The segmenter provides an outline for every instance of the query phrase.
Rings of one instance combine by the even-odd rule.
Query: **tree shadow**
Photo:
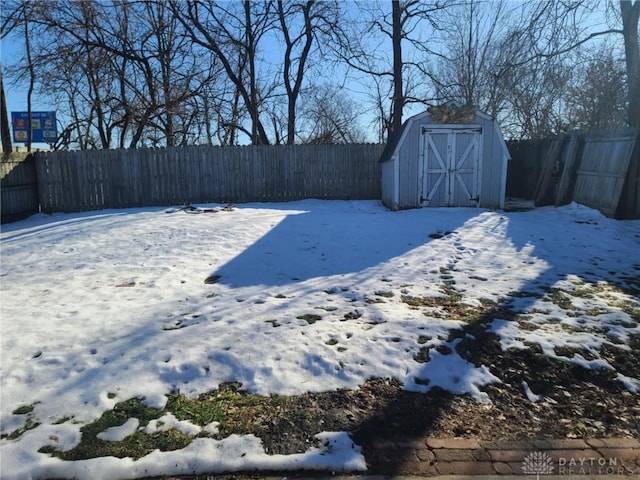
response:
[[[373,413],[341,425],[352,432],[355,443],[363,447],[371,472],[388,474],[407,473],[407,464],[420,462],[428,472],[435,473],[437,458],[426,448],[424,438],[445,434],[462,438],[478,437],[480,425],[441,425],[453,408],[481,406],[473,397],[460,392],[473,391],[479,400],[485,395],[499,408],[500,402],[529,401],[519,382],[525,377],[536,394],[552,393],[554,386],[537,377],[549,368],[560,368],[542,356],[524,351],[517,353],[517,362],[504,363],[498,329],[523,320],[519,315],[530,310],[546,289],[571,274],[592,282],[604,279],[624,283],[625,270],[615,267],[627,260],[613,250],[601,251],[597,258],[582,259],[572,242],[596,245],[600,242],[597,220],[587,224],[584,237],[567,240],[567,248],[563,255],[552,257],[558,250],[547,245],[556,233],[557,224],[551,223],[547,230],[532,229],[527,213],[502,214],[468,209],[455,213],[444,209],[389,212],[391,229],[373,239],[365,228],[375,216],[365,220],[348,212],[338,215],[311,204],[306,210],[296,209],[246,252],[218,270],[222,281],[234,286],[281,285],[298,280],[366,270],[432,241],[449,241],[448,236],[457,229],[502,216],[500,221],[486,227],[499,229],[497,235],[506,238],[514,250],[546,261],[546,267],[536,275],[515,285],[507,300],[500,302],[486,301],[474,307],[459,306],[455,279],[466,272],[451,268],[451,279],[443,278],[441,284],[452,300],[443,307],[445,314],[463,319],[465,323],[440,342],[424,343],[424,355],[410,371],[403,387],[397,380],[387,382],[386,393]],[[172,353],[172,332],[160,329],[157,318],[149,318],[126,326],[122,336],[103,348],[114,372],[124,371],[148,360],[140,349],[141,345]],[[180,360],[170,364],[159,355],[151,357],[159,362],[158,378],[163,384],[180,386],[210,373],[199,364]],[[86,386],[100,386],[101,370],[88,368],[77,374],[74,381],[64,382],[60,396],[72,391],[92,402],[96,397],[86,390]],[[248,358],[239,362],[221,352],[212,352],[207,358],[212,367],[226,365],[239,377],[246,379],[255,367]],[[285,263],[307,258],[309,263],[299,270],[284,264],[278,275],[268,270],[256,272],[254,263],[269,253],[279,256],[279,262]],[[308,371],[319,376],[343,374],[318,359],[309,356],[305,365]],[[567,368],[564,387],[595,372],[577,368]],[[564,404],[542,411],[548,418],[547,425],[554,422]],[[511,384],[508,388],[485,382],[488,373]],[[430,299],[415,300],[413,308],[428,309]],[[328,233],[343,224],[344,237],[336,238]],[[478,417],[478,422],[496,422],[489,412]],[[547,434],[547,429],[531,429],[531,436]],[[289,255],[292,237],[294,246],[303,246],[297,253]],[[595,408],[590,416],[597,418],[604,410]],[[573,390],[573,397],[589,393],[583,390]],[[325,261],[317,259],[322,252],[332,258]],[[70,354],[60,359],[61,363],[73,361]],[[519,370],[507,371],[519,362]],[[513,269],[521,268],[514,257]],[[627,283],[625,288],[633,291],[633,285]],[[47,360],[45,355],[32,361]],[[377,206],[371,213],[381,214]],[[92,355],[103,356],[102,349]],[[553,215],[554,209],[548,209],[546,214]]]
[[[500,330],[519,323],[522,328],[537,328],[526,322],[535,305],[560,280],[573,276],[586,283],[611,282],[628,294],[637,295],[640,291],[640,274],[632,277],[612,267],[624,261],[624,257],[609,250],[596,258],[580,258],[580,251],[569,248],[557,258],[549,256],[554,250],[546,245],[554,231],[538,231],[524,228],[522,213],[508,215],[509,226],[505,233],[516,249],[532,248],[530,255],[536,254],[547,262],[547,268],[535,277],[523,282],[498,303],[483,302],[480,308],[447,313],[464,320],[462,328],[452,330],[447,341],[439,345],[426,346],[413,375],[404,385],[397,385],[375,413],[359,421],[351,429],[354,442],[362,447],[370,473],[388,475],[413,474],[453,474],[451,467],[439,462],[437,449],[429,448],[425,439],[432,437],[447,437],[465,439],[524,441],[557,437],[562,427],[557,422],[571,411],[581,411],[585,423],[617,422],[602,402],[594,386],[617,394],[621,399],[611,401],[612,405],[618,403],[623,413],[635,402],[615,376],[615,371],[590,368],[546,356],[538,344],[527,344],[521,349],[503,350]],[[466,465],[465,474],[485,475],[489,457],[481,452],[455,452],[461,461],[477,462],[477,468]],[[522,418],[497,418],[502,408],[522,413]],[[455,419],[455,411],[474,408],[479,413]],[[597,245],[600,240],[597,235],[580,238],[578,242]],[[627,418],[624,427],[640,429],[640,422]],[[551,402],[540,405],[530,395],[551,398]],[[514,401],[522,404],[521,408],[512,408]],[[592,404],[588,411],[582,411],[585,404]],[[522,438],[522,429],[528,429],[526,438]],[[455,286],[449,286],[449,291],[455,295]],[[554,210],[549,209],[547,214],[554,215]]]
[[[468,210],[466,214],[450,216],[441,211],[428,212],[417,210],[394,212],[381,212],[387,216],[383,222],[391,228],[371,233],[371,224],[380,213],[381,208],[376,202],[344,203],[344,209],[335,209],[335,200],[330,207],[316,201],[297,201],[294,208],[284,204],[282,210],[290,209],[285,218],[271,228],[267,233],[245,249],[242,253],[211,273],[209,277],[214,281],[234,288],[252,286],[282,286],[315,278],[362,272],[404,254],[429,242],[438,235],[439,230],[453,230],[466,220],[477,214],[478,210]]]

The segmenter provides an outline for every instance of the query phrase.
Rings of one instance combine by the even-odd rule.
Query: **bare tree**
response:
[[[516,69],[504,80],[505,88],[507,92],[507,114],[503,120],[503,127],[511,137],[536,139],[558,134],[568,130],[568,125],[562,101],[571,77],[571,70],[558,59],[546,59],[540,58]]]
[[[403,85],[403,62],[402,53],[403,21],[406,21],[408,17],[403,18],[403,12],[407,13],[407,5],[401,6],[400,0],[392,0],[392,26],[391,30],[393,57],[393,103],[391,121],[389,133],[395,131],[399,131],[402,125],[402,113],[404,104]]]
[[[34,11],[38,10],[38,5],[24,0],[6,3],[3,9],[3,18],[0,37],[3,39],[8,35],[14,33],[20,36],[23,42],[25,50],[25,61],[22,68],[17,68],[15,78],[20,81],[26,77],[28,82],[27,99],[27,133],[26,144],[27,152],[31,150],[32,137],[31,139],[32,98],[35,87],[36,77],[33,55],[33,51],[31,39],[32,35],[32,18],[34,15]]]
[[[308,131],[302,138],[302,143],[328,143],[332,144],[355,143],[364,141],[364,136],[358,124],[359,113],[354,102],[338,89],[329,85],[324,85],[310,89],[314,92],[311,97],[307,99],[303,114],[305,122],[308,127]]]
[[[11,153],[12,149],[11,134],[9,126],[9,120],[6,103],[4,87],[4,83],[2,77],[2,70],[0,65],[0,132],[2,148],[2,152],[5,154]]]
[[[318,2],[314,0],[308,0],[304,2],[289,2],[285,3],[281,0],[277,0],[277,17],[285,48],[282,69],[282,75],[287,98],[287,144],[294,144],[296,135],[296,121],[297,103],[307,71],[307,66],[314,43],[318,44],[322,39],[335,33],[338,27],[340,14],[339,3],[335,2]]]
[[[463,105],[473,106],[497,118],[504,105],[506,94],[503,78],[509,73],[500,54],[500,43],[506,33],[511,16],[506,2],[502,0],[491,2],[471,0],[466,3],[449,9],[441,17],[443,41],[447,54],[445,58],[441,58],[438,64],[437,75],[432,76],[439,98],[455,101]]]
[[[526,64],[536,58],[549,58],[563,55],[596,38],[612,34],[621,35],[624,42],[628,91],[627,123],[631,126],[640,127],[640,56],[638,27],[640,15],[640,0],[619,0],[616,14],[618,25],[594,31],[589,26],[588,16],[601,4],[587,0],[570,0],[561,2],[529,2],[530,9],[526,22],[513,30],[513,40],[519,45],[525,37],[529,46],[529,53],[512,62],[514,66]],[[608,3],[609,11],[614,9],[613,3]]]
[[[639,33],[638,29],[640,14],[640,0],[633,2],[630,0],[620,0],[620,9],[623,27],[622,34],[624,39],[629,103],[628,110],[628,122],[631,126],[640,128],[640,62]]]
[[[625,125],[627,104],[627,93],[625,62],[616,54],[612,48],[605,45],[598,45],[586,52],[580,54],[581,62],[576,61],[573,70],[573,79],[566,95],[567,117],[571,124],[571,128],[589,130],[621,126]]]
[[[425,69],[425,57],[442,55],[431,44],[428,34],[438,28],[437,14],[449,4],[443,1],[404,0],[390,0],[391,11],[385,10],[379,2],[371,6],[360,6],[364,20],[353,24],[356,29],[340,38],[336,44],[336,52],[341,59],[354,70],[367,76],[369,84],[373,76],[380,79],[374,83],[378,92],[383,92],[381,81],[388,82],[393,92],[388,108],[389,114],[379,120],[388,124],[388,134],[401,126],[404,107],[411,103],[428,103],[428,99],[423,95],[417,95],[407,88],[407,79],[411,70],[419,70],[425,75],[431,76],[431,72]],[[421,56],[420,60],[405,58],[403,45],[407,45]],[[386,54],[390,47],[392,54],[390,59]],[[388,123],[384,118],[389,117]]]
[[[183,25],[192,42],[208,50],[221,62],[227,77],[235,87],[249,114],[251,121],[250,139],[253,144],[269,144],[268,136],[260,118],[260,101],[257,66],[257,54],[259,41],[271,27],[269,14],[271,7],[270,3],[252,3],[247,0],[241,3],[215,4],[207,1],[197,0],[186,2],[171,0],[171,5],[174,13]]]

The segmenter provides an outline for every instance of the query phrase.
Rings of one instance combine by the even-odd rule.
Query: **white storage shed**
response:
[[[423,207],[465,207],[504,208],[508,161],[510,157],[505,141],[496,121],[489,115],[471,108],[447,104],[429,109],[408,119],[399,131],[392,134],[381,156],[382,170],[382,202],[392,210]]]

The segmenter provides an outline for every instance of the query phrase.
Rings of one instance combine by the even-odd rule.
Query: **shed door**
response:
[[[478,206],[480,191],[479,177],[481,158],[482,127],[466,128],[435,128],[423,127],[422,131],[423,139],[423,157],[421,163],[420,182],[419,188],[420,194],[420,205],[425,206]]]

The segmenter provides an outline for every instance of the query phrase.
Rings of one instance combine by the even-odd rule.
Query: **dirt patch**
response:
[[[397,460],[399,466],[413,450],[401,448],[417,438],[471,438],[479,440],[520,440],[554,438],[640,438],[640,405],[637,394],[629,392],[618,375],[640,379],[640,334],[636,334],[638,305],[633,298],[622,304],[618,298],[619,287],[600,285],[576,284],[569,289],[549,288],[538,294],[521,292],[510,297],[537,297],[568,312],[584,311],[596,318],[613,306],[626,313],[631,319],[623,323],[610,319],[596,326],[607,339],[595,353],[613,368],[587,368],[571,360],[579,356],[586,362],[597,359],[593,350],[574,344],[555,347],[554,356],[544,352],[538,343],[525,342],[521,347],[504,350],[500,337],[490,327],[496,319],[519,327],[524,335],[547,325],[535,319],[533,310],[525,312],[511,310],[509,300],[498,303],[482,299],[473,306],[464,303],[461,294],[445,284],[439,296],[422,297],[375,292],[376,296],[422,311],[428,317],[460,320],[464,326],[451,330],[445,343],[431,344],[431,336],[417,334],[416,341],[420,347],[414,357],[417,363],[428,363],[433,351],[443,355],[455,354],[478,367],[483,365],[502,381],[482,388],[491,402],[481,403],[468,395],[455,395],[436,386],[425,393],[406,391],[397,379],[376,378],[368,380],[357,389],[289,396],[260,396],[244,392],[238,383],[227,384],[196,399],[189,399],[177,393],[171,395],[165,411],[144,410],[146,417],[136,412],[136,418],[157,418],[168,412],[203,427],[212,422],[219,422],[218,439],[234,434],[253,434],[260,438],[267,454],[290,454],[306,452],[316,442],[315,435],[328,431],[348,431],[363,450],[370,472],[377,472],[379,444],[396,440]],[[44,450],[50,454],[69,459],[89,458],[106,454],[117,456],[143,456],[156,448],[168,450],[181,448],[192,439],[168,433],[151,440],[141,434],[129,440],[136,445],[115,445],[107,452],[95,435],[106,427],[119,424],[132,415],[130,410],[144,408],[139,400],[124,402],[93,424],[84,427],[81,445],[66,453]],[[573,304],[572,299],[597,297],[607,298],[607,302],[601,306]],[[607,330],[614,327],[628,328],[625,344],[617,343]],[[296,317],[310,325],[322,320],[322,315],[309,313]],[[357,320],[363,315],[359,309],[344,314],[341,320]],[[576,323],[571,332],[597,328],[590,324]],[[264,320],[276,328],[281,326],[277,319]],[[332,337],[324,343],[335,347],[339,342]],[[20,414],[31,415],[28,406]],[[426,379],[415,382],[428,387]],[[548,320],[556,328],[561,322]],[[399,342],[401,338],[395,337],[390,341]]]
[[[293,453],[305,451],[316,433],[323,431],[351,431],[355,441],[367,451],[376,441],[397,437],[466,437],[486,440],[601,437],[638,437],[640,433],[640,407],[636,396],[625,390],[608,370],[591,370],[552,359],[534,350],[511,350],[504,353],[496,349],[498,343],[480,342],[485,346],[469,355],[479,360],[492,356],[491,371],[503,379],[503,383],[489,386],[484,389],[491,399],[491,404],[481,404],[469,396],[457,396],[435,387],[425,394],[405,391],[399,381],[387,379],[372,379],[358,389],[290,397],[283,415],[263,432],[262,438],[268,453]],[[534,403],[528,399],[523,388],[523,380],[542,399]],[[457,349],[465,349],[464,343],[459,343]]]

